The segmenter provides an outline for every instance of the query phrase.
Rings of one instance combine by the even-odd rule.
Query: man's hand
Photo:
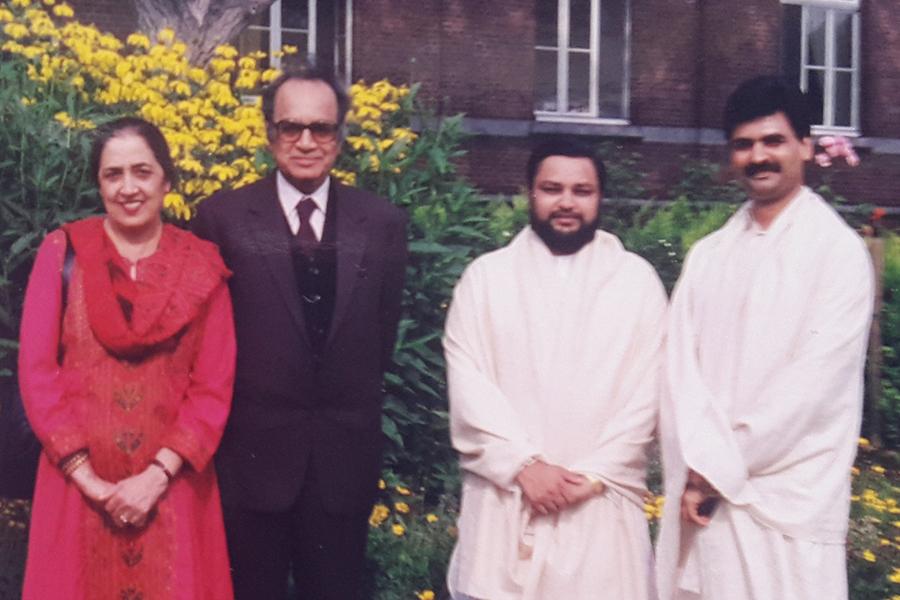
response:
[[[526,498],[533,510],[544,515],[557,512],[568,505],[561,488],[566,484],[566,476],[571,473],[557,465],[551,465],[541,461],[536,461],[524,467],[516,478],[516,482],[520,485]]]
[[[566,477],[566,483],[563,488],[562,492],[569,506],[574,506],[605,491],[605,485],[599,481],[593,481],[582,475],[573,473]]]
[[[120,481],[115,486],[112,494],[106,502],[104,508],[116,525],[121,527],[130,526],[141,527],[145,525],[152,510],[168,486],[168,478],[162,470],[154,465],[150,465],[143,472]]]
[[[708,525],[719,498],[718,492],[700,475],[691,469],[688,474],[688,480],[681,498],[681,514],[683,520],[702,526]]]

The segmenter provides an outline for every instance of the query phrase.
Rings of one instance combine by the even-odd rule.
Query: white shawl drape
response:
[[[824,544],[844,544],[847,529],[850,475],[860,423],[865,351],[873,304],[873,272],[864,243],[821,198],[805,187],[765,233],[754,228],[747,204],[720,230],[697,243],[688,256],[670,308],[667,353],[668,390],[661,407],[661,428],[667,499],[657,553],[661,598],[672,598],[680,581],[696,581],[687,587],[703,587],[691,558],[691,543],[683,539],[678,506],[688,467],[702,474],[730,504],[720,517],[741,513],[740,522],[772,530],[787,539]],[[775,586],[764,597],[796,597]],[[790,574],[768,573],[770,581]],[[758,597],[749,584],[749,597]]]
[[[452,438],[464,472],[459,538],[447,578],[452,593],[493,600],[538,600],[554,598],[611,598],[643,600],[651,596],[651,556],[641,498],[645,491],[645,452],[656,424],[658,383],[666,307],[665,291],[651,266],[625,250],[614,236],[598,231],[593,242],[571,257],[555,257],[528,227],[505,248],[479,258],[470,265],[457,285],[447,321],[444,342],[447,359]],[[608,492],[555,516],[531,518],[513,478],[532,455],[606,482]]]

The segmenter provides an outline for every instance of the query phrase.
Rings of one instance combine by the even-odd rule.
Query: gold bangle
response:
[[[65,477],[69,477],[75,470],[88,461],[89,455],[87,450],[80,450],[71,455],[60,462],[59,466]]]

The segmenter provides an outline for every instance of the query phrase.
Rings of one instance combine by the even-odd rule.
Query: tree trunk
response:
[[[152,36],[156,35],[161,29],[168,27],[174,30],[177,38],[188,45],[188,58],[195,64],[203,64],[211,58],[216,47],[222,44],[231,42],[247,25],[254,14],[267,9],[274,0],[133,0],[138,17],[138,25],[140,30]]]

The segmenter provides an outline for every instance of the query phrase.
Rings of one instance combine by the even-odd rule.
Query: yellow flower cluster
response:
[[[74,21],[72,7],[63,3],[52,6],[50,13],[32,0],[3,0],[0,4],[0,50],[24,57],[28,61],[27,76],[45,90],[62,83],[79,93],[82,101],[105,106],[112,114],[136,114],[159,126],[167,139],[182,180],[181,190],[166,198],[166,209],[173,215],[187,220],[198,202],[222,188],[240,187],[260,178],[268,168],[266,127],[261,111],[259,91],[279,75],[279,71],[260,67],[266,53],[254,52],[242,57],[232,45],[220,46],[206,66],[191,65],[186,56],[187,46],[168,28],[157,33],[154,40],[142,33],[129,34],[124,43],[114,36]],[[381,151],[416,140],[414,132],[405,127],[393,127],[390,117],[401,108],[399,102],[409,94],[409,89],[381,81],[370,86],[360,83],[353,86],[348,128],[355,133],[347,139],[354,153],[371,153],[364,158],[372,169],[379,168]],[[55,117],[64,127],[89,130],[94,124],[63,112]],[[335,177],[354,185],[357,175],[349,170],[334,169]],[[281,55],[296,54],[297,48],[284,46]],[[24,105],[34,100],[22,99]]]
[[[655,495],[649,492],[644,499],[644,503],[643,507],[645,515],[648,521],[657,521],[662,517],[662,513],[665,500],[665,497],[661,495]]]
[[[408,145],[416,140],[417,136],[410,128],[395,122],[393,117],[401,111],[401,102],[411,94],[409,88],[404,86],[398,87],[391,84],[385,79],[368,86],[362,83],[356,83],[350,88],[351,102],[350,112],[347,119],[348,133],[346,140],[352,150],[362,155],[364,167],[372,172],[380,170],[385,157],[398,160],[405,158]],[[391,169],[398,173],[399,168],[395,166]]]
[[[379,503],[374,506],[368,521],[372,527],[378,527],[387,519],[390,514],[390,509],[386,505]]]
[[[881,498],[877,492],[870,488],[865,488],[861,495],[855,495],[851,496],[851,500],[855,502],[862,502],[864,507],[878,513],[886,513],[892,515],[900,514],[900,508],[895,498]],[[899,490],[894,488],[895,492]]]

